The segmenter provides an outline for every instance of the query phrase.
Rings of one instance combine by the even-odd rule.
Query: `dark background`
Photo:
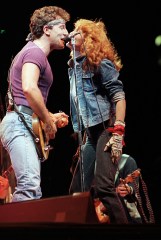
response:
[[[150,3],[138,1],[111,1],[99,0],[96,4],[94,1],[80,0],[74,1],[57,0],[53,1],[37,0],[19,1],[15,0],[10,2],[6,1],[1,3],[0,24],[0,92],[4,105],[4,99],[7,89],[7,73],[11,62],[11,58],[24,46],[26,37],[29,32],[29,19],[34,10],[45,5],[57,5],[66,9],[71,15],[71,20],[66,26],[70,32],[73,28],[73,23],[77,18],[101,19],[105,22],[108,33],[118,52],[121,57],[124,66],[120,73],[120,78],[123,82],[126,95],[127,104],[125,145],[124,152],[134,157],[137,162],[138,166],[141,170],[142,176],[148,188],[148,192],[155,215],[156,221],[160,222],[161,215],[160,198],[160,192],[161,176],[160,172],[161,164],[161,88],[160,84],[161,76],[161,66],[158,62],[161,57],[161,47],[156,47],[154,42],[157,35],[161,34],[161,9],[159,0],[154,0]],[[71,179],[70,168],[72,156],[75,152],[76,148],[76,143],[71,135],[73,132],[70,122],[69,126],[58,130],[56,139],[51,142],[54,148],[50,153],[49,159],[42,164],[42,183],[43,197],[67,195]],[[49,58],[55,79],[49,95],[48,104],[48,109],[52,112],[57,112],[61,110],[69,114],[69,85],[67,73],[67,63],[69,56],[69,49],[65,48],[64,50],[52,52]]]

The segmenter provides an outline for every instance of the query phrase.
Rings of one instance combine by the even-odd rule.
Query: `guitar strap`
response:
[[[14,110],[19,116],[27,129],[30,133],[34,139],[35,142],[39,142],[39,139],[35,134],[32,129],[32,128],[29,127],[26,121],[24,116],[18,109],[16,104],[15,103],[14,101]]]
[[[14,62],[14,58],[11,63],[11,65],[8,72],[8,79],[7,77],[8,85],[8,89],[6,97],[6,105],[7,111],[15,111],[19,116],[21,120],[33,138],[34,140],[34,142],[36,149],[39,159],[41,159],[41,154],[37,145],[37,144],[40,140],[35,134],[32,129],[32,128],[29,127],[27,123],[23,114],[19,111],[17,106],[14,100],[10,78],[10,70]]]
[[[119,172],[124,166],[126,162],[128,157],[130,156],[126,154],[122,154],[120,161],[119,161],[117,170],[115,176],[115,183],[116,181],[116,180],[119,174]]]
[[[15,102],[14,103],[14,111],[18,114],[21,119],[21,120],[33,138],[34,140],[34,142],[38,156],[41,161],[42,159],[41,154],[37,145],[37,144],[40,140],[35,134],[32,129],[32,128],[29,127],[27,123],[23,114],[19,111]]]

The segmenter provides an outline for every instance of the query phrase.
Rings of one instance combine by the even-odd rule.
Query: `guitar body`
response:
[[[43,128],[43,123],[39,120],[38,116],[34,113],[33,112],[32,119],[32,126],[34,134],[36,135],[39,140],[39,141],[36,142],[37,149],[39,157],[40,157],[41,161],[44,161],[48,159],[50,149],[51,149],[49,145],[49,141],[48,143],[45,132]]]
[[[43,126],[44,126],[43,122],[41,121],[35,113],[33,113],[32,116],[32,127],[34,135],[36,135],[36,139],[35,142],[38,154],[39,157],[41,161],[44,161],[48,159],[49,153],[50,150],[53,149],[49,144],[48,139]],[[61,128],[65,127],[68,123],[68,115],[64,116],[64,113],[62,116],[59,112],[60,117],[59,115],[54,123],[56,124],[57,128]],[[52,118],[52,116],[53,114],[50,113]],[[57,115],[59,114],[54,114]]]

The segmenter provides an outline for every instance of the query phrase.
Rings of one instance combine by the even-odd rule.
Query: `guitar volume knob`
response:
[[[44,149],[46,151],[54,149],[52,148],[54,147],[49,146],[51,145],[46,145]]]

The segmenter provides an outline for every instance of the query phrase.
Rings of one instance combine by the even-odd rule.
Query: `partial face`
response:
[[[75,36],[73,38],[74,38],[74,42],[75,48],[76,51],[80,51],[81,46],[83,42],[83,38],[81,32],[79,31],[75,31],[75,30],[71,32],[70,31],[69,37]],[[71,40],[70,41],[66,43],[66,46],[71,49],[73,48],[72,44],[73,44],[72,38]]]
[[[65,21],[62,19],[57,18],[59,19],[57,19],[52,21],[48,23],[49,24],[45,27],[47,27],[47,31],[46,34],[49,38],[51,47],[53,49],[63,49],[65,46],[65,44],[63,40],[61,39],[67,36],[68,34],[68,30],[67,32]]]

